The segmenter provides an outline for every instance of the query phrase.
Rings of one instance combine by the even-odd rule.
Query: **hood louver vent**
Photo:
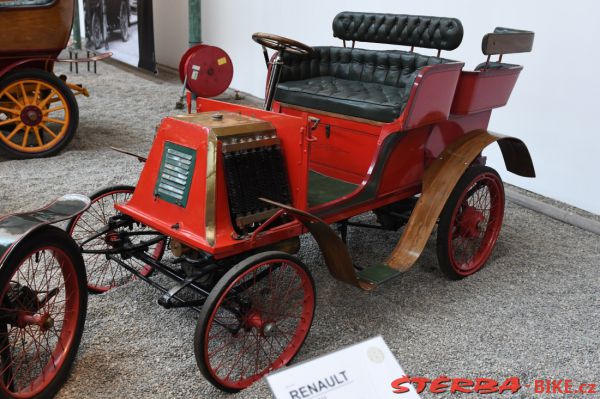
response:
[[[166,201],[185,208],[186,207],[194,169],[196,154],[195,150],[172,143],[168,142],[165,145],[160,169],[154,194],[158,197]]]

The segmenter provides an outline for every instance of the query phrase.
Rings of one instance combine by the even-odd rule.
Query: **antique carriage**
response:
[[[50,331],[58,331],[46,351],[31,350],[45,367],[33,366],[39,373],[21,374],[21,365],[29,366],[28,357],[15,358],[14,350],[3,351],[0,393],[10,397],[27,397],[29,392],[54,392],[64,379],[75,354],[85,313],[85,283],[91,292],[104,292],[137,277],[160,290],[159,304],[167,308],[189,307],[200,312],[193,348],[201,372],[212,384],[228,392],[243,389],[273,370],[288,364],[300,349],[311,326],[315,305],[315,286],[309,271],[297,256],[300,235],[310,232],[318,243],[330,273],[339,280],[368,291],[408,270],[416,262],[437,223],[437,254],[442,271],[451,279],[460,279],[479,271],[486,263],[498,239],[504,211],[504,187],[497,172],[486,166],[481,151],[491,143],[499,143],[508,170],[522,176],[535,177],[529,152],[521,140],[486,131],[492,110],[507,103],[522,67],[502,62],[502,54],[530,51],[534,40],[531,32],[500,28],[484,37],[482,50],[489,58],[473,71],[463,71],[464,64],[441,57],[441,51],[456,49],[463,37],[461,21],[451,18],[343,12],[333,20],[334,35],[344,41],[344,47],[310,47],[290,39],[259,33],[253,39],[263,46],[269,72],[264,110],[197,98],[194,113],[163,119],[148,157],[136,155],[145,165],[136,187],[108,187],[89,198],[70,194],[38,212],[8,216],[0,221],[0,298],[4,312],[0,332],[0,350],[12,347],[13,335],[29,328],[33,341]],[[353,264],[345,244],[348,226],[404,231],[388,259],[367,269]],[[357,41],[404,45],[410,49],[377,51],[354,48]],[[351,218],[372,210],[377,217],[377,225],[358,223]],[[150,276],[156,271],[175,281],[173,288]],[[437,57],[414,52],[415,46],[438,50]],[[67,232],[49,225],[70,218]],[[278,51],[270,59],[265,46]],[[499,61],[490,62],[490,55],[499,55]]]
[[[53,72],[55,62],[76,62],[95,61],[109,57],[109,53],[87,59],[71,60],[61,60],[57,59],[62,50],[66,48],[70,35],[74,14],[74,0],[0,0],[0,24],[2,31],[0,38],[0,154],[14,158],[28,158],[50,156],[59,152],[71,141],[77,129],[78,123],[78,106],[74,94],[89,95],[86,89],[79,85],[68,83],[65,75],[58,77]]]

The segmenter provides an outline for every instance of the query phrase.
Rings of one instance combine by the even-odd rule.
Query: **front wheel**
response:
[[[84,327],[87,305],[86,278],[83,260],[74,242],[64,231],[54,227],[45,227],[26,238],[13,250],[0,269],[0,354],[0,398],[7,399],[52,398],[66,380],[77,353]]]
[[[455,280],[464,278],[477,272],[484,266],[491,254],[499,236],[503,220],[505,200],[503,184],[501,178],[495,170],[486,166],[477,165],[468,168],[457,184],[449,198],[441,214],[437,236],[437,255],[441,270],[448,277]]]
[[[311,326],[315,307],[315,292],[313,280],[305,265],[296,258],[282,252],[265,252],[250,257],[236,265],[223,276],[211,292],[202,309],[195,333],[194,350],[198,366],[206,379],[219,389],[230,392],[236,392],[248,387],[268,373],[289,363],[301,348]]]
[[[155,235],[141,235],[145,233],[150,234],[151,230],[144,225],[138,224],[128,227],[122,227],[108,231],[106,229],[109,223],[110,218],[118,215],[115,205],[127,202],[134,193],[135,188],[131,186],[120,185],[105,188],[95,193],[90,197],[91,205],[86,211],[73,218],[66,229],[76,242],[82,244],[82,251],[88,278],[88,290],[94,294],[100,294],[127,283],[134,278],[132,274],[113,260],[109,259],[106,254],[114,248],[111,239],[117,237],[122,233],[136,233],[140,236],[127,235],[130,244],[135,244],[155,237]],[[146,278],[154,271],[152,267],[133,257],[122,260]],[[166,248],[166,240],[162,240],[146,249],[147,254],[157,260],[161,260]]]

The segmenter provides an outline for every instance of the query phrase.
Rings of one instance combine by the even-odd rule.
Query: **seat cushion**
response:
[[[410,52],[394,50],[381,51],[352,48],[328,47],[315,47],[312,55],[303,57],[285,53],[284,64],[275,99],[281,102],[351,116],[383,122],[391,122],[400,116],[407,102],[415,80],[420,70],[426,66],[445,63],[445,59],[417,54]]]
[[[343,79],[330,76],[322,76],[296,81],[289,81],[279,84],[275,97],[279,102],[350,116],[383,122],[391,122],[398,118],[402,112],[408,98],[409,91],[393,86],[389,86],[381,84]]]

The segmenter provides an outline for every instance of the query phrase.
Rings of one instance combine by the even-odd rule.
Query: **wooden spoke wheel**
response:
[[[104,293],[111,289],[125,284],[135,278],[127,270],[114,261],[109,259],[102,253],[86,253],[86,251],[104,251],[114,248],[114,238],[118,238],[120,232],[141,232],[150,230],[145,226],[139,224],[133,228],[121,228],[109,231],[83,245],[82,253],[87,273],[88,289],[91,293]],[[135,188],[131,186],[114,186],[102,190],[92,195],[90,207],[84,212],[72,219],[66,229],[76,242],[81,243],[104,229],[108,224],[110,218],[118,214],[114,206],[117,204],[127,202],[131,197]],[[128,265],[145,276],[149,276],[153,271],[152,267],[134,258],[123,259]],[[166,247],[166,241],[161,241],[147,249],[148,254],[159,261],[162,257]],[[142,240],[147,240],[154,237],[147,235],[130,236],[131,243],[134,244]]]
[[[13,72],[0,80],[0,150],[6,155],[13,158],[29,158],[50,156],[55,154],[65,147],[74,136],[78,123],[78,108],[74,95],[64,82],[52,74],[41,70],[28,69]]]
[[[441,269],[450,279],[460,279],[476,273],[483,267],[489,258],[498,239],[502,224],[505,201],[503,183],[497,172],[491,168],[484,166],[473,166],[468,169],[459,181],[447,202],[441,216],[438,229],[437,242],[437,254]]]
[[[308,270],[297,258],[281,252],[266,252],[252,256],[230,269],[219,281],[212,291],[202,309],[195,333],[194,349],[199,368],[208,381],[220,389],[233,392],[246,388],[269,372],[288,364],[300,349],[309,331],[313,319],[315,304],[314,282]]]
[[[0,381],[0,398],[52,398],[66,380],[76,355],[83,331],[87,306],[86,278],[82,259],[74,242],[64,231],[54,227],[46,227],[28,237],[15,248],[0,270]]]

